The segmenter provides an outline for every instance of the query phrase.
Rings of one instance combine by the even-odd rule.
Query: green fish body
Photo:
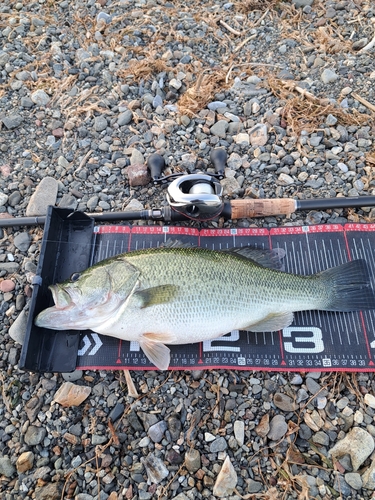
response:
[[[170,357],[166,344],[188,344],[216,338],[233,330],[247,330],[255,332],[279,330],[291,325],[294,311],[312,310],[351,311],[375,308],[375,297],[370,285],[367,266],[364,260],[357,260],[311,276],[294,275],[270,268],[260,264],[266,262],[246,248],[229,251],[214,251],[196,248],[161,248],[137,251],[119,255],[101,262],[81,273],[75,273],[70,280],[50,287],[56,305],[41,312],[35,320],[37,326],[59,330],[70,329],[90,329],[95,332],[120,338],[129,341],[138,341],[148,358],[160,369],[168,369]]]

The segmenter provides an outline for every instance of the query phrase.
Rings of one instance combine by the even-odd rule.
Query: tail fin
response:
[[[329,311],[354,311],[375,309],[375,295],[370,283],[370,272],[366,261],[362,259],[358,259],[325,271],[319,274],[320,278],[324,281],[325,287],[327,291],[327,301],[322,309]]]

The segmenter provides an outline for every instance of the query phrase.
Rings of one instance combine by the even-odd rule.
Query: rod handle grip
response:
[[[231,211],[231,219],[262,217],[285,214],[290,214],[296,211],[296,202],[294,199],[283,198],[279,199],[252,199],[232,200],[230,201]]]

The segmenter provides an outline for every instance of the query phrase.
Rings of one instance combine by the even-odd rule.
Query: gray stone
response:
[[[76,198],[72,195],[68,193],[65,193],[60,201],[58,205],[61,208],[67,208],[75,210],[77,208],[78,204],[78,202]]]
[[[330,451],[330,453],[333,459],[339,458],[346,454],[350,455],[354,472],[357,471],[364,461],[370,456],[374,449],[374,438],[365,430],[359,427],[354,427],[342,440],[338,441]]]
[[[282,415],[275,415],[270,422],[270,429],[268,434],[268,438],[271,440],[276,441],[282,438],[286,433],[288,429],[287,422],[286,424],[285,417]]]
[[[0,67],[5,66],[5,65],[9,60],[9,55],[6,51],[0,50]]]
[[[126,205],[126,206],[124,209],[125,212],[136,211],[142,210],[144,209],[144,205],[138,200],[134,198]]]
[[[93,446],[99,445],[104,443],[108,441],[108,437],[106,436],[101,435],[97,434],[93,434],[91,440]]]
[[[100,116],[96,116],[94,120],[94,128],[96,132],[101,132],[103,131],[107,128],[108,124],[107,119],[102,115],[98,115]]]
[[[254,480],[250,478],[246,482],[247,484],[246,491],[251,494],[260,492],[263,488],[263,483]]]
[[[227,164],[230,169],[237,170],[242,166],[242,160],[241,156],[237,153],[232,153],[229,157],[227,161]]]
[[[22,81],[27,81],[32,79],[31,73],[28,71],[21,71],[16,74],[16,79]]]
[[[40,444],[43,440],[46,434],[46,429],[43,427],[39,427],[32,425],[28,427],[28,428],[25,435],[25,440],[26,444],[30,446],[34,446]]]
[[[15,236],[14,240],[14,244],[18,250],[19,249],[22,252],[26,252],[28,249],[30,245],[30,235],[26,231]]]
[[[327,393],[327,391],[325,390],[320,390],[322,389],[320,385],[314,380],[310,377],[306,377],[306,385],[309,392],[314,395],[319,392],[320,397],[321,396],[325,396]]]
[[[103,20],[106,24],[109,24],[112,20],[112,16],[102,11],[98,13],[97,17],[97,21]]]
[[[301,424],[299,430],[298,434],[301,439],[305,439],[306,441],[311,438],[312,434],[310,427],[305,424]]]
[[[62,376],[65,381],[74,382],[82,378],[83,372],[82,370],[75,370],[75,371],[67,373],[62,373]]]
[[[6,456],[2,457],[0,455],[0,475],[3,475],[7,477],[11,477],[15,474],[16,470],[15,466],[12,464],[10,458]]]
[[[22,107],[30,109],[31,108],[35,105],[34,104],[31,99],[25,96],[26,97],[22,97],[20,103]]]
[[[225,108],[227,104],[221,101],[214,101],[209,103],[208,102],[207,108],[211,110],[215,111],[220,108]]]
[[[181,493],[179,494],[175,497],[174,496],[174,500],[192,500],[183,493]]]
[[[18,316],[9,329],[9,334],[12,339],[22,345],[23,345],[26,333],[27,322],[28,318],[27,314],[25,310],[22,310]]]
[[[0,192],[0,207],[6,205],[7,201],[8,203],[9,196],[4,193]]]
[[[61,497],[61,492],[62,486],[60,482],[56,483],[48,483],[42,486],[35,489],[35,497],[39,500],[59,500]]]
[[[311,146],[316,147],[319,145],[322,139],[322,136],[312,136],[311,138],[310,136],[309,142]]]
[[[223,451],[227,449],[227,442],[224,437],[219,437],[210,443],[210,451],[211,453],[215,453]]]
[[[50,98],[46,92],[40,89],[32,93],[30,97],[31,97],[32,102],[39,106],[43,107],[47,105],[49,103],[50,99]]]
[[[137,412],[139,418],[142,420],[145,430],[148,431],[151,426],[155,424],[159,421],[156,415],[154,414],[141,411]]]
[[[373,459],[371,464],[366,470],[363,474],[362,477],[363,487],[370,490],[374,490],[375,488],[375,459]]]
[[[128,124],[132,121],[133,115],[132,111],[128,109],[128,110],[125,111],[119,114],[117,121],[117,122],[119,126],[123,126]]]
[[[152,102],[152,106],[153,104],[154,109],[158,108],[158,107],[163,105],[163,100],[161,96],[160,95],[156,95],[153,99]],[[183,119],[182,122],[184,125]],[[189,122],[190,124],[190,120],[189,118]],[[182,116],[181,118],[183,118]]]
[[[326,125],[330,126],[334,126],[337,122],[338,121],[336,117],[329,113],[326,119]]]
[[[313,0],[292,0],[292,3],[298,8],[302,8],[307,6],[311,6],[313,4]]]
[[[190,473],[194,473],[201,468],[201,458],[200,453],[198,450],[191,448],[192,449],[188,449],[185,455],[185,465],[187,469]]]
[[[181,80],[174,78],[172,78],[169,82],[169,86],[176,90],[179,90],[181,88],[182,84]]]
[[[211,134],[221,138],[225,138],[226,136],[226,132],[228,128],[228,122],[225,120],[218,120],[210,129]]]
[[[291,176],[285,173],[281,173],[278,178],[278,183],[285,186],[288,185],[294,184],[295,181],[294,180]]]
[[[18,263],[14,262],[0,262],[0,271],[6,271],[6,272],[11,274],[17,272],[19,268],[20,267]]]
[[[338,80],[339,76],[332,70],[328,69],[324,69],[324,70],[321,75],[321,79],[325,84],[333,82],[337,80]]]
[[[287,412],[295,411],[297,409],[297,405],[294,403],[293,399],[285,394],[281,393],[275,393],[273,401],[275,405],[275,406],[284,411]]]
[[[333,487],[335,490],[340,492],[340,496],[343,498],[348,498],[351,494],[352,492],[350,487],[341,474],[337,474],[334,480]]]
[[[99,197],[97,195],[93,195],[95,196],[90,197],[88,201],[87,202],[87,207],[89,211],[94,211],[97,206],[99,201]]]
[[[244,421],[242,420],[236,420],[233,425],[234,435],[236,439],[239,446],[241,446],[244,444],[245,432],[245,428]]]
[[[38,185],[35,191],[31,197],[26,210],[26,216],[31,216],[46,215],[48,206],[54,206],[56,202],[58,189],[58,182],[54,178],[50,177],[44,177]]]
[[[151,440],[156,443],[159,443],[162,439],[167,428],[167,424],[164,420],[159,422],[149,427],[148,434]]]
[[[144,156],[143,155],[138,149],[134,148],[132,151],[132,153],[130,159],[130,163],[131,165],[135,165],[144,164],[145,162]]]
[[[149,437],[147,436],[143,437],[138,443],[138,446],[141,448],[148,447],[151,441]]]
[[[18,191],[13,191],[9,196],[8,202],[11,207],[14,207],[21,201],[22,197],[21,193]]]
[[[240,186],[237,180],[233,177],[229,177],[222,179],[220,182],[223,188],[223,193],[224,195],[228,195],[230,196],[236,193],[237,193],[240,188]]]
[[[237,474],[230,460],[229,456],[227,456],[219,473],[214,486],[213,491],[214,496],[221,498],[226,497],[232,494],[237,484],[238,479]]]
[[[135,431],[142,431],[145,429],[144,428],[136,413],[133,411],[131,411],[128,416],[128,421],[131,426],[134,430]]]
[[[160,483],[163,479],[167,477],[169,473],[169,471],[162,460],[151,453],[145,458],[141,457],[141,462],[145,467],[148,478],[151,483],[156,483],[156,484]]]
[[[312,438],[313,442],[320,445],[327,446],[329,445],[329,439],[328,435],[324,432],[323,431],[319,431],[315,433]]]
[[[345,480],[349,486],[356,490],[360,490],[362,488],[363,484],[361,477],[359,473],[351,472],[349,472],[345,474]]]
[[[172,415],[168,417],[167,422],[169,433],[170,431],[171,439],[175,442],[180,436],[181,431],[182,427],[181,421],[178,415],[176,414],[172,414]]]
[[[263,146],[267,143],[268,139],[267,125],[260,123],[259,123],[253,127],[248,131],[250,140],[250,144],[254,147]]]
[[[116,403],[116,404],[109,414],[109,419],[113,422],[117,421],[119,417],[120,418],[123,415],[125,408],[124,404],[120,403]]]
[[[14,113],[7,116],[2,117],[2,121],[6,128],[9,130],[17,128],[23,121],[23,117],[20,115]]]

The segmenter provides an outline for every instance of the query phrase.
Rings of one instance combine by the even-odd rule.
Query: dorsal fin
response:
[[[284,258],[286,253],[284,249],[278,248],[272,250],[266,249],[260,249],[248,246],[244,247],[235,247],[224,251],[231,253],[235,253],[253,261],[263,267],[280,270],[283,271],[285,267],[284,263],[280,260]]]

